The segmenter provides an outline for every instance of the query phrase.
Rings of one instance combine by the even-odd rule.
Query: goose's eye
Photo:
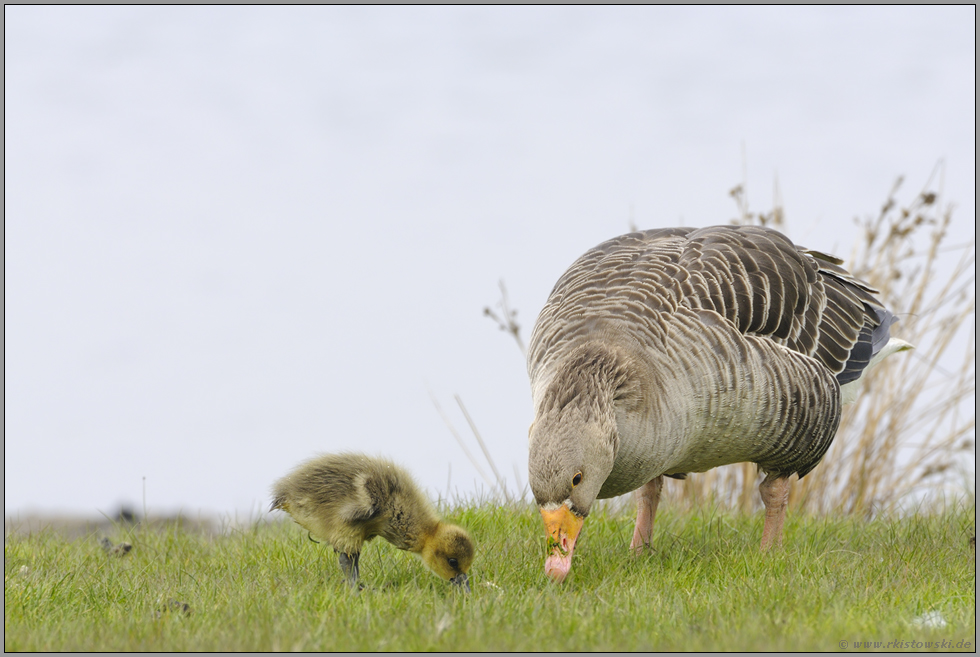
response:
[[[581,472],[577,472],[573,477],[572,482],[573,487],[578,485],[581,483],[582,479],[583,476]]]
[[[451,568],[456,569],[458,569],[459,563],[458,565],[458,560],[454,558],[449,558],[448,562]]]

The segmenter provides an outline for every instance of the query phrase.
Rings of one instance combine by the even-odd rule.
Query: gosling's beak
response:
[[[462,589],[465,593],[469,593],[471,589],[468,583],[468,578],[466,573],[461,573],[455,577],[450,579],[450,583]]]
[[[545,571],[550,578],[557,582],[562,582],[570,570],[573,550],[584,523],[584,517],[576,515],[567,505],[564,504],[553,510],[541,508],[540,511],[545,523],[548,536],[548,547],[549,555],[546,560]]]

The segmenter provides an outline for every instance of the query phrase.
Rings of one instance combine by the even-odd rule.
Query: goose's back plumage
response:
[[[642,332],[645,325],[659,320],[658,314],[683,308],[712,310],[745,335],[763,336],[796,352],[818,359],[844,384],[856,379],[875,353],[885,345],[893,316],[870,294],[875,291],[840,267],[838,258],[797,246],[777,231],[755,226],[719,226],[702,229],[682,228],[657,229],[623,235],[598,245],[579,258],[557,282],[535,328],[528,362],[532,377],[552,349],[561,348],[589,329],[589,320],[581,321],[582,312],[591,319],[620,317]]]
[[[777,231],[759,227],[718,226],[704,229],[673,228],[631,233],[602,243],[581,256],[557,282],[535,325],[527,357],[537,418],[542,418],[589,395],[582,378],[583,361],[607,372],[602,380],[611,383],[618,429],[616,462],[600,498],[631,491],[657,475],[706,470],[722,464],[746,461],[756,462],[768,472],[805,475],[819,462],[833,438],[840,418],[841,386],[855,381],[888,342],[893,316],[874,296],[871,287],[850,275],[835,257],[797,246]]]

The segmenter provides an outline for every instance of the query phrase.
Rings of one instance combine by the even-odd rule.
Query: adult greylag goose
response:
[[[529,482],[550,536],[545,572],[559,582],[568,574],[576,541],[594,501],[636,491],[638,508],[631,550],[639,551],[649,543],[664,476],[679,478],[731,463],[754,462],[767,474],[759,489],[766,509],[761,549],[780,543],[791,474],[807,475],[826,454],[839,425],[842,403],[853,399],[855,386],[868,366],[909,345],[888,335],[895,318],[872,294],[877,291],[849,274],[835,257],[797,246],[774,229],[750,226],[718,226],[701,229],[669,228],[630,233],[602,243],[579,258],[557,282],[533,328],[527,359],[535,416],[529,432]]]
[[[274,484],[271,510],[284,510],[314,538],[332,545],[339,556],[340,566],[352,587],[356,587],[359,574],[359,558],[363,543],[379,536],[398,548],[418,554],[429,568],[439,576],[469,592],[467,573],[475,556],[473,543],[466,531],[459,527],[441,521],[408,472],[388,460],[350,453],[317,456],[305,462]]]

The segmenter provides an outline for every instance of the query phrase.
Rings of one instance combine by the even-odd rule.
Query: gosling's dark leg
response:
[[[358,589],[359,565],[359,553],[348,554],[338,551],[339,564],[351,587]]]

